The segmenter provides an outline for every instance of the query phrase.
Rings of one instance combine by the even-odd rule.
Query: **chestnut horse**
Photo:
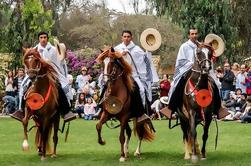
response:
[[[127,63],[119,52],[115,52],[113,48],[112,48],[105,51],[98,56],[97,61],[100,63],[104,63],[104,81],[107,85],[107,89],[105,93],[105,100],[102,104],[103,110],[99,121],[96,126],[98,134],[98,140],[99,144],[104,145],[105,143],[101,136],[102,125],[108,121],[111,118],[115,117],[120,123],[120,134],[119,138],[121,146],[121,153],[120,160],[121,162],[125,161],[128,156],[128,146],[132,131],[129,125],[129,120],[132,118],[136,118],[143,114],[143,110],[139,110],[138,106],[141,101],[140,95],[135,95],[136,92],[139,93],[139,90],[137,86],[133,81],[131,76],[132,72],[131,66]],[[135,156],[139,156],[140,154],[141,141],[143,140],[152,141],[154,138],[154,134],[151,125],[151,121],[143,121],[142,123],[138,123],[134,119],[134,133],[138,135],[139,141],[138,146],[134,154]],[[109,110],[110,107],[107,108],[105,104],[107,100],[111,100],[112,106],[118,106],[118,112],[112,112],[112,110]],[[125,137],[125,132],[126,130],[127,137]]]
[[[23,56],[24,63],[27,69],[27,73],[32,84],[26,92],[24,96],[25,100],[25,116],[22,121],[24,130],[23,150],[29,150],[27,128],[30,117],[34,117],[33,118],[36,124],[37,129],[35,142],[38,149],[38,152],[41,156],[41,160],[46,159],[46,153],[49,148],[49,142],[50,134],[53,127],[54,131],[53,140],[54,144],[54,148],[52,152],[52,157],[56,157],[56,148],[58,141],[58,132],[60,119],[60,115],[57,110],[58,104],[58,91],[56,81],[57,83],[57,73],[51,65],[42,59],[39,53],[36,49],[31,48],[29,49],[24,49],[24,58]]]
[[[210,124],[212,120],[212,115],[217,115],[221,105],[221,101],[219,93],[217,86],[213,80],[209,75],[209,73],[212,68],[212,58],[214,51],[212,47],[206,44],[199,44],[194,55],[194,63],[192,68],[180,82],[177,86],[180,90],[179,96],[175,96],[178,98],[183,99],[182,103],[177,105],[179,105],[177,112],[180,118],[181,126],[183,133],[183,138],[185,146],[185,154],[184,159],[190,159],[194,162],[197,162],[199,158],[204,159],[206,158],[206,144],[208,136],[208,132]],[[203,137],[202,135],[203,144],[200,152],[198,141],[197,143],[197,137],[196,126],[201,123],[203,126]]]

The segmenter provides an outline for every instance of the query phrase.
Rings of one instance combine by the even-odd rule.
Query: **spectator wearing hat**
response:
[[[167,96],[163,96],[159,99],[155,100],[153,104],[152,103],[151,108],[157,115],[159,120],[161,120],[160,110],[167,106],[168,102],[168,98]]]
[[[168,96],[168,95],[170,88],[170,83],[168,79],[168,74],[164,74],[163,77],[163,78],[160,82],[160,97],[164,96]]]
[[[81,93],[82,90],[87,83],[88,83],[89,77],[87,74],[87,69],[86,67],[82,67],[81,70],[81,74],[77,76],[76,81],[76,88],[78,93]]]

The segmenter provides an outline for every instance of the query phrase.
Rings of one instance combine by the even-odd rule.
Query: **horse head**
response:
[[[210,45],[204,44],[199,44],[198,48],[196,49],[195,58],[195,63],[193,67],[193,69],[197,71],[202,74],[208,74],[211,69],[212,69],[212,65],[211,60],[214,54],[214,50]]]
[[[44,77],[46,75],[48,67],[49,68],[50,68],[49,66],[43,59],[40,55],[36,48],[29,48],[27,49],[23,49],[24,52],[23,61],[27,69],[27,73],[31,81],[35,81],[38,77]]]
[[[97,61],[100,63],[103,63],[104,72],[104,82],[107,83],[112,83],[116,80],[120,78],[126,78],[127,83],[133,85],[132,84],[127,82],[131,82],[129,78],[130,77],[132,73],[132,69],[131,67],[122,56],[122,54],[121,53],[114,50],[115,49],[111,47],[111,48],[104,51],[100,54],[96,60]]]

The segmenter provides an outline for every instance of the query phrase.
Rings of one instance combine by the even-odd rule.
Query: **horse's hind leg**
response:
[[[124,148],[125,158],[128,158],[128,153],[129,143],[131,136],[132,131],[129,125],[129,123],[127,123],[126,126],[126,132],[127,136],[124,144]]]
[[[102,145],[105,145],[105,141],[103,141],[101,134],[102,126],[108,119],[108,113],[104,111],[103,111],[101,115],[101,117],[99,121],[96,126],[96,128],[98,135],[98,143]]]
[[[204,128],[204,132],[202,137],[203,143],[201,151],[202,155],[202,160],[206,159],[206,152],[205,147],[206,149],[206,144],[208,137],[208,132],[210,124],[212,119],[211,115],[208,116],[204,118],[206,118]]]
[[[53,158],[57,157],[56,156],[56,149],[58,142],[58,132],[59,126],[60,116],[58,115],[56,115],[55,121],[53,123],[54,130],[53,137],[53,144],[54,142],[53,152],[51,156]]]
[[[138,145],[135,152],[134,151],[134,156],[139,157],[140,157],[141,151],[141,147],[142,139],[141,137],[138,141]]]
[[[192,162],[196,163],[199,160],[196,147],[197,139],[196,124],[195,120],[196,116],[196,112],[192,110],[190,110],[190,127],[191,131],[189,132],[191,132],[190,136],[192,144],[192,159],[191,157]]]

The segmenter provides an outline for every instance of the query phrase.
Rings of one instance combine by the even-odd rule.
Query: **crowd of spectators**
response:
[[[251,122],[251,68],[246,66],[245,64],[240,65],[237,63],[233,63],[232,67],[230,64],[226,62],[223,66],[223,68],[220,66],[216,68],[215,73],[217,81],[217,85],[219,86],[222,102],[222,106],[226,108],[230,114],[222,120],[238,120],[243,123],[247,122]],[[73,111],[78,114],[78,117],[83,119],[88,120],[96,119],[100,110],[97,105],[99,99],[100,89],[102,89],[103,84],[102,81],[102,73],[97,80],[93,80],[92,75],[88,71],[89,69],[85,67],[82,67],[80,73],[74,81],[73,76],[69,74],[68,77],[69,83],[71,90],[72,96],[71,100],[72,106]],[[5,95],[3,98],[6,113],[11,113],[18,108],[19,99],[18,95],[20,85],[24,77],[25,73],[23,68],[19,68],[15,77],[10,70],[7,74],[5,81]],[[162,119],[162,115],[160,114],[160,110],[165,107],[167,103],[169,90],[171,85],[171,81],[169,78],[168,74],[163,74],[162,78],[156,87],[154,87],[153,96],[156,96],[152,102],[151,109],[155,114],[151,117],[155,117],[160,120]]]

